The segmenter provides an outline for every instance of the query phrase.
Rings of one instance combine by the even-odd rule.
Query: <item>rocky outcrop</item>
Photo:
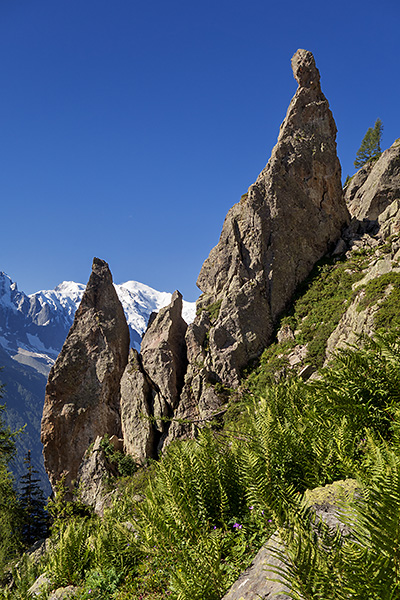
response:
[[[384,151],[378,160],[374,162],[369,162],[360,169],[352,179],[346,189],[345,198],[351,215],[359,221],[366,220],[373,221],[378,219],[393,202],[400,202],[400,139],[397,139],[391,147]]]
[[[365,288],[369,282],[389,274],[400,275],[400,238],[393,239],[389,250],[382,245],[376,249],[367,266],[363,271],[364,275],[362,279],[356,282],[352,287],[354,298],[342,316],[338,324],[327,341],[325,365],[329,363],[337,350],[342,349],[354,344],[360,344],[360,340],[364,337],[372,335],[376,329],[375,319],[379,312],[381,306],[393,289],[393,284],[388,284],[384,293],[380,295],[369,305],[363,306],[362,302],[365,295]]]
[[[97,435],[119,433],[119,411],[125,451],[141,462],[155,456],[162,447],[174,439],[190,433],[192,429],[219,414],[231,388],[238,385],[244,367],[259,355],[271,341],[277,320],[290,301],[297,286],[306,278],[317,260],[334,248],[349,217],[342,193],[340,165],[336,153],[336,127],[327,101],[321,90],[319,73],[311,52],[299,49],[292,59],[292,69],[299,86],[289,107],[270,161],[246,194],[227,214],[219,242],[203,265],[197,283],[203,293],[197,304],[197,317],[189,329],[182,318],[182,296],[176,291],[170,304],[151,319],[142,341],[141,353],[131,352],[128,365],[121,376],[128,358],[124,318],[119,316],[111,323],[111,315],[103,313],[109,304],[116,307],[115,291],[111,300],[111,275],[103,277],[98,294],[90,282],[65,345],[49,378],[43,421],[43,438],[46,465],[53,483],[66,470],[70,480],[74,478],[86,448]],[[69,459],[65,454],[66,443],[74,446]],[[98,261],[94,273],[106,267]]]
[[[277,555],[284,552],[284,547],[278,535],[274,534],[262,548],[258,552],[248,569],[244,571],[222,600],[252,600],[255,598],[262,600],[272,599],[277,600],[290,600],[290,590],[284,582],[282,577],[273,572],[272,569],[286,571],[284,561]],[[267,578],[275,579],[278,581],[271,581]]]
[[[353,301],[342,316],[337,326],[327,341],[326,356],[326,365],[337,350],[359,342],[362,337],[371,335],[375,330],[375,318],[379,312],[380,306],[391,291],[391,286],[387,287],[386,293],[375,302],[365,307],[361,304],[365,287],[369,282],[389,273],[399,273],[400,247],[400,138],[388,149],[384,151],[378,160],[368,162],[354,175],[345,191],[345,199],[353,218],[349,228],[344,232],[343,241],[346,249],[361,251],[370,256],[368,264],[363,269],[364,277],[353,285]]]
[[[41,433],[45,466],[52,486],[63,476],[69,487],[76,478],[78,469],[87,448],[97,437],[107,434],[120,436],[121,427],[119,410],[120,392],[120,379],[127,363],[129,346],[129,332],[123,310],[114,288],[110,271],[106,262],[95,258],[90,278],[70,331],[61,352],[50,372],[46,390]]]
[[[140,356],[135,350],[131,350],[128,363],[121,381],[121,420],[125,451],[134,457],[139,462],[144,462],[146,458],[155,456],[164,443],[174,411],[178,403],[183,386],[187,363],[187,357],[185,337],[187,325],[182,316],[182,296],[177,290],[173,295],[170,305],[160,310],[158,314],[154,314],[143,337]]]
[[[311,53],[304,50],[298,50],[292,60],[293,73],[299,85],[289,107],[269,163],[239,202],[227,214],[219,242],[203,265],[197,283],[203,293],[197,304],[198,317],[188,330],[186,338],[188,349],[189,369],[177,416],[205,417],[216,411],[222,400],[212,386],[216,383],[230,387],[237,387],[244,366],[258,356],[271,341],[275,322],[292,297],[297,285],[307,277],[316,261],[334,246],[349,218],[343,197],[341,182],[341,170],[336,151],[336,127],[327,101],[321,90],[319,73]]]

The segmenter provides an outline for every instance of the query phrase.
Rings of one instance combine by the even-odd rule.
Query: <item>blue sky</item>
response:
[[[400,134],[399,24],[400,4],[397,0],[316,2],[246,0],[242,3],[222,0],[195,2],[180,0],[142,2],[127,0],[2,0],[0,4],[0,190],[1,204],[0,267],[27,293],[52,288],[63,280],[88,281],[93,255],[108,260],[116,283],[134,279],[163,291],[181,290],[187,300],[195,300],[199,293],[195,284],[202,263],[217,242],[226,212],[241,197],[267,163],[291,98],[297,88],[290,67],[290,58],[299,47],[313,51],[321,76],[322,88],[329,101],[338,127],[338,152],[344,176],[354,173],[353,161],[365,132],[379,116],[384,125],[383,148],[389,147]]]

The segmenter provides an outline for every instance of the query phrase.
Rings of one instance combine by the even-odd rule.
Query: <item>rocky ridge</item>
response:
[[[396,275],[400,275],[400,138],[391,147],[384,151],[378,160],[367,164],[356,173],[345,191],[345,198],[352,216],[352,222],[349,228],[344,234],[343,238],[347,243],[347,253],[350,258],[353,250],[368,253],[370,257],[363,271],[363,278],[353,285],[354,299],[342,316],[340,321],[328,340],[326,352],[327,362],[338,349],[357,342],[360,336],[370,335],[376,328],[376,318],[386,297],[390,294],[393,288],[389,276],[385,292],[376,301],[366,305],[364,300],[366,287],[370,281],[377,281],[384,276],[392,275],[393,282]]]
[[[131,350],[128,364],[121,381],[121,420],[125,451],[142,463],[149,457],[156,457],[165,440],[171,419],[177,406],[183,386],[187,363],[185,336],[187,325],[182,316],[182,295],[176,290],[169,306],[162,309],[151,319],[143,337],[140,356],[135,350]]]
[[[75,313],[82,298],[86,286],[72,281],[64,281],[51,290],[42,290],[29,295],[18,289],[17,284],[5,272],[0,272],[0,363],[1,367],[0,382],[4,384],[2,401],[7,407],[5,415],[6,423],[13,430],[18,429],[26,424],[23,435],[17,439],[17,455],[11,466],[12,472],[18,482],[25,473],[24,457],[27,451],[31,451],[32,463],[38,472],[45,495],[50,495],[51,489],[43,463],[42,446],[40,439],[40,430],[46,383],[51,368],[61,350],[73,322]],[[144,284],[131,280],[114,286],[125,312],[130,334],[130,344],[139,351],[141,340],[151,314],[170,303],[172,294],[158,291]],[[195,303],[183,301],[182,317],[190,323],[195,317]]]
[[[110,273],[100,284],[95,295],[107,313],[105,321],[87,320],[82,310],[76,313],[74,325],[49,380],[47,395],[49,399],[43,420],[46,462],[54,482],[65,469],[74,479],[87,446],[97,435],[112,434],[123,437],[125,451],[141,463],[156,455],[172,440],[192,434],[196,426],[224,412],[225,390],[238,387],[243,368],[273,342],[279,319],[289,304],[298,285],[305,280],[318,260],[330,253],[339,259],[344,253],[381,246],[387,238],[399,232],[399,145],[397,141],[376,163],[366,165],[353,179],[343,195],[340,179],[341,171],[336,152],[336,127],[327,101],[321,90],[319,73],[311,52],[300,50],[292,58],[292,69],[299,86],[289,107],[270,161],[240,202],[232,207],[225,220],[220,240],[202,267],[197,283],[203,293],[197,304],[197,317],[188,327],[182,317],[182,298],[178,291],[174,293],[171,303],[150,320],[142,341],[141,352],[118,348],[120,334],[111,334],[115,304],[109,293]],[[113,407],[113,422],[87,426],[86,417],[79,418],[88,408],[80,405],[81,387],[55,386],[57,369],[79,368],[72,365],[74,355],[90,334],[96,342],[90,346],[85,370],[96,372],[104,344],[103,329],[109,332],[116,344],[112,352],[125,356],[115,373],[111,396],[107,384],[97,379],[95,396],[106,406],[108,398]],[[57,467],[50,465],[55,448],[49,445],[54,430],[68,430],[56,423],[69,411],[72,415],[68,427],[76,428],[76,440],[80,428],[86,432],[72,467],[60,466],[66,458],[60,458]],[[307,361],[307,343],[297,344],[295,333],[285,324],[278,333],[278,339],[291,342],[289,361],[291,368],[301,369]],[[349,306],[327,344],[327,354],[340,343],[348,341],[351,330],[358,331],[351,316],[357,312]],[[389,266],[382,266],[380,250],[376,249],[377,273],[396,271],[398,248],[395,241]],[[96,259],[94,266],[109,273],[107,265]],[[365,319],[365,327],[372,327],[371,309]],[[124,329],[123,318],[117,327]]]
[[[382,153],[378,160],[367,162],[355,175],[351,180],[346,189],[346,200],[351,216],[359,221],[368,220],[366,221],[383,220],[387,221],[387,215],[383,216],[386,210],[394,201],[399,200],[400,194],[400,152],[399,154],[400,141],[396,140],[393,145]]]
[[[85,371],[94,373],[102,361],[100,349],[105,345],[103,327],[111,334],[111,322],[95,321],[98,301],[111,319],[112,311],[107,305],[111,297],[108,274],[94,295],[86,290],[84,298],[92,297],[93,314],[88,320],[80,308],[76,314],[73,326],[48,382],[42,432],[46,464],[53,482],[65,469],[73,479],[78,469],[78,455],[82,458],[87,446],[94,437],[106,432],[118,434],[118,419],[121,415],[126,450],[140,461],[152,456],[173,439],[190,434],[192,428],[189,422],[206,420],[219,410],[223,401],[215,386],[237,387],[242,369],[272,341],[275,323],[290,300],[297,286],[309,273],[317,260],[334,247],[349,219],[341,187],[341,171],[336,152],[336,127],[327,101],[321,90],[319,73],[312,54],[305,50],[298,50],[292,59],[293,74],[298,83],[298,88],[290,104],[270,161],[240,202],[228,212],[219,242],[203,265],[197,283],[203,293],[197,304],[197,318],[188,328],[181,317],[182,297],[175,292],[171,304],[150,321],[142,342],[141,355],[132,351],[124,375],[118,371],[121,382],[121,407],[117,407],[119,392],[113,391],[111,397],[106,382],[83,379],[80,365],[73,358],[80,355],[83,340],[85,350],[82,364]],[[85,414],[88,408],[81,400],[83,391],[89,397],[98,398],[107,407],[106,395],[114,408],[114,424],[104,422],[94,431]],[[60,467],[67,457],[54,462],[54,455],[67,434],[64,422],[75,431],[71,439],[77,439],[80,427],[87,433],[77,443],[74,461]],[[75,371],[78,384],[58,385],[58,381],[67,381]],[[54,442],[54,431],[62,431],[63,435]],[[86,392],[92,386],[96,389],[95,394]],[[123,355],[128,357],[124,341]],[[94,336],[95,344],[90,343],[90,336]],[[122,352],[115,345],[113,352]],[[100,261],[93,266],[100,268]]]
[[[397,290],[400,284],[400,140],[396,140],[376,161],[368,163],[356,173],[345,190],[345,197],[352,219],[340,238],[334,251],[327,259],[332,273],[339,269],[348,274],[348,282],[343,280],[339,287],[348,286],[337,321],[327,314],[327,321],[322,317],[314,327],[316,332],[325,327],[331,328],[323,349],[325,366],[332,359],[336,351],[351,344],[359,344],[364,336],[370,336],[379,328],[391,328],[396,322]],[[284,320],[276,335],[275,352],[281,363],[286,363],[286,367],[300,372],[310,361],[308,350],[309,344],[304,342],[304,331],[312,325],[307,323],[312,317],[308,313],[298,325],[298,332]],[[327,299],[326,285],[323,292]]]
[[[276,328],[296,289],[319,259],[328,256],[332,264],[345,264],[351,275],[357,274],[343,307],[342,316],[325,344],[327,361],[336,349],[364,334],[369,335],[377,326],[377,317],[386,301],[400,285],[400,198],[399,171],[400,145],[399,140],[374,163],[369,163],[357,173],[346,189],[345,197],[339,193],[334,121],[319,86],[319,75],[311,54],[300,50],[293,59],[293,70],[299,84],[270,161],[248,193],[227,215],[220,241],[205,263],[198,279],[203,294],[198,303],[198,315],[188,328],[182,319],[182,297],[175,291],[170,305],[151,318],[142,342],[141,354],[131,349],[125,369],[119,369],[120,390],[113,395],[121,401],[114,405],[115,413],[119,412],[125,451],[141,462],[156,455],[171,440],[189,434],[194,424],[208,419],[221,409],[223,387],[238,387],[242,368],[277,338],[277,344],[291,344],[287,355],[290,367],[299,370],[307,361],[307,343],[298,343],[298,332],[285,320],[276,335]],[[288,598],[288,591],[283,584],[268,586],[265,581],[265,564],[276,558],[276,549],[282,550],[279,539],[274,535],[224,598],[242,600],[255,596]],[[95,319],[90,321],[91,335],[98,336],[110,327],[116,307],[110,296],[105,303],[112,307],[101,324]],[[321,518],[334,526],[338,524],[337,506],[328,502],[315,510]],[[90,476],[101,489],[101,469],[96,454],[89,466]],[[64,399],[64,407],[75,406],[80,390]],[[369,282],[381,282],[378,296],[370,296]],[[92,346],[92,363],[98,365],[100,343]],[[73,326],[79,331],[86,317],[78,312]],[[103,432],[119,434],[116,423],[107,430],[102,424]],[[101,261],[94,261],[105,273],[109,268]],[[103,295],[103,282],[98,289],[97,300]],[[79,336],[74,340],[75,348],[80,346]],[[314,329],[326,325],[321,320]],[[104,289],[109,289],[106,275]]]

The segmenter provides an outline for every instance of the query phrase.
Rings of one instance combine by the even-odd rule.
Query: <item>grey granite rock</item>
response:
[[[117,467],[109,462],[101,445],[102,438],[98,435],[92,447],[89,448],[85,454],[77,473],[77,484],[79,499],[82,503],[93,507],[95,513],[102,516],[105,508],[110,501],[110,497],[107,486],[107,478],[118,475]]]
[[[285,548],[277,532],[270,539],[260,550],[250,565],[240,576],[227,593],[222,600],[265,600],[270,599],[287,600],[291,598],[290,591],[277,571],[286,572],[286,564],[289,559],[285,552]],[[333,532],[338,528],[342,535],[347,536],[351,535],[351,529],[348,523],[344,524],[341,519],[341,515],[339,507],[345,499],[350,499],[360,492],[357,482],[353,480],[344,480],[306,492],[305,499],[306,504],[312,507],[318,519],[322,520]]]
[[[153,400],[155,392],[148,377],[144,371],[139,353],[131,348],[127,366],[121,380],[121,421],[125,452],[133,457],[140,463],[144,463],[148,457],[156,458],[157,438],[153,420]]]

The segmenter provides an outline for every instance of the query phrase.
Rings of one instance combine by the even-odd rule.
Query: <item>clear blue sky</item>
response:
[[[150,2],[124,0],[0,0],[0,192],[1,202],[0,265],[26,293],[52,288],[63,280],[88,281],[93,255],[109,261],[116,284],[133,278],[165,292],[179,288],[187,300],[195,300],[199,293],[195,284],[202,263],[218,240],[225,214],[247,189],[266,164],[296,85],[290,67],[290,58],[299,47],[313,51],[321,76],[322,88],[329,101],[338,127],[338,151],[344,176],[354,173],[353,159],[366,131],[379,116],[384,125],[383,148],[389,147],[400,134],[400,33],[400,4],[399,0],[325,2],[248,0],[240,2],[229,0],[154,0]]]

